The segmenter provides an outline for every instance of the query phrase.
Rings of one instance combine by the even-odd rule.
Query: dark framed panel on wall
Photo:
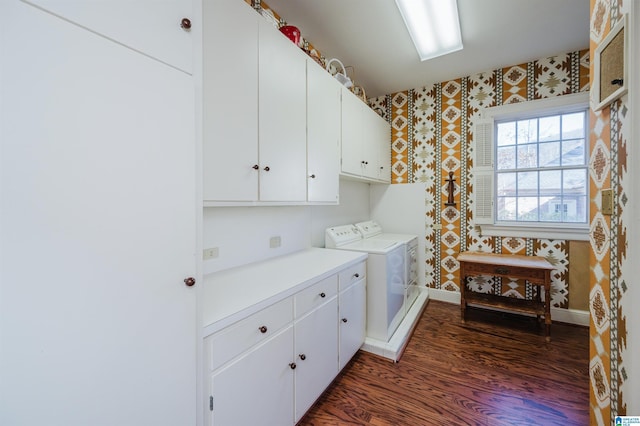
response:
[[[591,92],[592,109],[597,111],[603,108],[622,96],[628,92],[628,82],[627,75],[628,71],[627,62],[629,45],[628,26],[628,18],[626,13],[622,18],[611,30],[594,51],[594,77]]]

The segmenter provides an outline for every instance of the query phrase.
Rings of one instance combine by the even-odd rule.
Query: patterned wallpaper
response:
[[[550,260],[557,268],[553,276],[551,300],[554,307],[567,308],[569,303],[568,267],[569,259],[569,245],[568,241],[526,238],[482,237],[472,223],[473,189],[469,173],[472,162],[473,139],[472,128],[482,109],[494,106],[589,91],[589,50],[583,50],[481,73],[475,75],[396,93],[371,100],[372,106],[384,110],[392,127],[392,182],[398,184],[420,182],[427,183],[426,200],[426,255],[427,285],[432,288],[459,292],[459,265],[455,257],[460,251],[475,250],[542,256]],[[475,291],[521,298],[533,298],[533,287],[521,281],[488,277],[477,277],[468,284]],[[455,206],[444,206],[447,196],[445,180],[452,171],[456,180]],[[432,224],[442,223],[442,230],[434,230]]]
[[[629,131],[627,97],[625,96],[599,111],[591,111],[590,164],[590,192],[598,195],[591,198],[590,267],[590,368],[591,390],[590,400],[591,410],[590,423],[599,425],[614,424],[615,415],[627,415],[624,390],[627,377],[625,361],[627,330],[625,304],[631,302],[625,297],[627,289],[627,223],[631,222],[626,211],[628,201],[626,189],[630,186],[627,165]],[[592,54],[613,26],[623,18],[622,12],[627,0],[591,0],[590,39],[590,50]],[[603,215],[599,203],[601,189],[614,189],[614,210],[612,215]]]

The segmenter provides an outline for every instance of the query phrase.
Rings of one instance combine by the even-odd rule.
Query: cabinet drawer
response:
[[[206,349],[211,355],[211,362],[210,367],[212,371],[254,345],[269,338],[293,320],[293,313],[292,298],[289,297],[254,314],[214,334],[205,340]]]
[[[338,278],[335,274],[311,286],[295,295],[295,306],[296,318],[299,318],[316,307],[321,305],[332,298],[337,294]]]
[[[352,284],[362,279],[366,278],[366,262],[362,262],[346,269],[339,273],[339,290],[342,291],[347,288]]]

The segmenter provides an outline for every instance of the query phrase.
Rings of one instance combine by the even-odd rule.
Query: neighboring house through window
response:
[[[473,169],[474,213],[474,223],[481,226],[483,235],[491,235],[578,240],[588,239],[589,203],[588,151],[589,143],[588,133],[589,101],[587,92],[516,104],[512,104],[486,109],[474,127],[474,165]]]

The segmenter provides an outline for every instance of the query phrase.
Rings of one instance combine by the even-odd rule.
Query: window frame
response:
[[[515,120],[587,110],[586,142],[588,151],[589,139],[589,92],[580,93],[493,107],[484,109],[474,123],[473,129],[474,151],[474,161],[472,170],[473,188],[473,224],[480,229],[481,235],[512,237],[522,237],[573,240],[589,240],[589,214],[587,210],[587,223],[581,224],[562,222],[533,222],[529,223],[517,222],[496,222],[495,211],[496,206],[495,157],[496,153],[494,135],[496,121]],[[587,177],[589,166],[589,153],[587,153]],[[587,199],[593,196],[587,192]]]

